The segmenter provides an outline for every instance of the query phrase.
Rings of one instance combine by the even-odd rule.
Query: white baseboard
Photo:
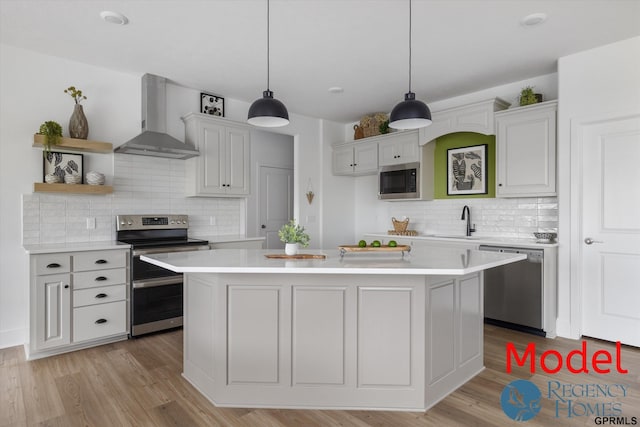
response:
[[[5,330],[0,331],[0,349],[21,345],[23,345],[25,341],[26,333],[27,333],[25,328],[17,328],[19,329]]]

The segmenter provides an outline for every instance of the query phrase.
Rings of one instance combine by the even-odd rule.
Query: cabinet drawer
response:
[[[36,275],[40,275],[64,273],[70,272],[71,258],[69,254],[47,254],[45,255],[38,255],[35,257]]]
[[[73,341],[78,342],[91,339],[95,339],[121,333],[126,333],[126,301],[120,301],[105,304],[101,304],[77,308],[73,309]]]
[[[73,275],[73,290],[98,287],[121,284],[126,284],[127,280],[126,276],[127,268],[117,268],[117,269],[90,271],[75,273]]]
[[[122,284],[123,285],[107,286],[75,290],[73,294],[73,306],[78,307],[90,305],[107,303],[124,300],[126,299],[126,285]]]
[[[126,267],[126,261],[127,251],[117,250],[112,251],[92,251],[73,255],[73,259],[74,271],[83,271],[103,269],[110,269],[122,267]]]

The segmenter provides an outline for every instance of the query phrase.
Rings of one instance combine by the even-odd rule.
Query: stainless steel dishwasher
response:
[[[485,322],[543,336],[547,335],[543,330],[543,250],[512,247],[481,245],[478,249],[485,251],[526,254],[528,259],[513,263],[485,270],[484,275],[484,310]]]

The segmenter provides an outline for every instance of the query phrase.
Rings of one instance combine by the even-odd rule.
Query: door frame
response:
[[[568,235],[570,270],[569,274],[570,288],[570,336],[577,339],[582,336],[583,295],[582,268],[583,255],[582,226],[583,226],[582,209],[583,200],[582,195],[583,188],[581,178],[583,172],[582,163],[584,134],[583,129],[588,126],[631,118],[640,115],[640,111],[631,111],[627,110],[593,116],[572,118],[570,122],[570,195],[569,199],[570,207],[570,224]]]
[[[260,220],[261,216],[260,197],[260,189],[259,180],[261,167],[266,167],[282,169],[290,169],[293,173],[293,179],[292,198],[291,202],[292,206],[292,214],[295,218],[296,204],[296,191],[295,193],[296,170],[293,165],[286,165],[258,162],[255,162],[255,169],[254,174],[256,178],[255,182],[256,212],[254,228],[255,236],[260,236]]]

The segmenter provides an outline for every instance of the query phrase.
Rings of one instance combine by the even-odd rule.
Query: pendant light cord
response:
[[[413,1],[409,0],[409,92],[411,92],[411,82],[412,56],[412,2]]]
[[[270,0],[267,0],[267,91],[269,91],[270,75]]]

